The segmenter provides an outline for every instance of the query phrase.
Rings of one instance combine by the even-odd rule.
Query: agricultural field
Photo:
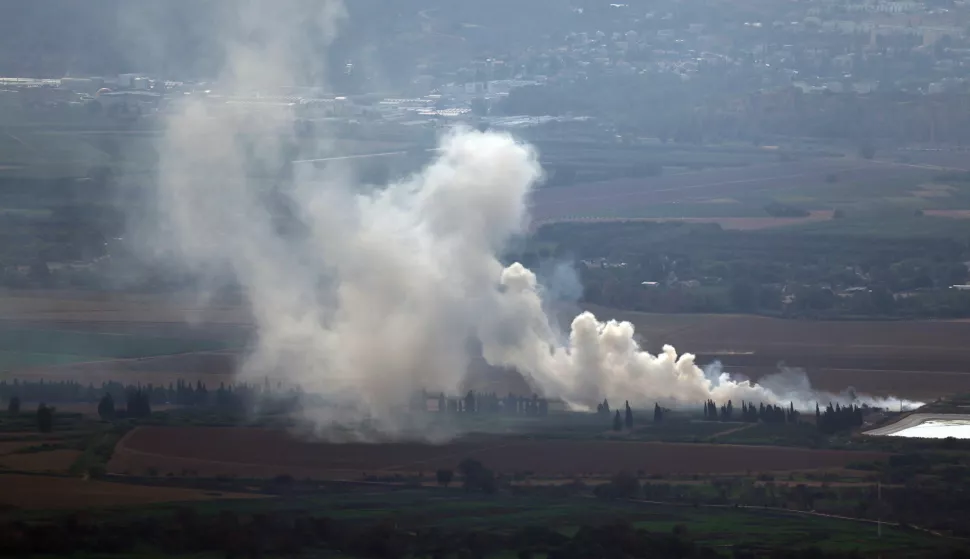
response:
[[[227,382],[235,367],[235,352],[245,346],[252,332],[245,309],[200,302],[191,297],[166,297],[76,292],[24,292],[0,294],[0,380],[23,379],[74,380],[85,384],[112,381],[136,383],[167,383],[179,380]]]
[[[654,533],[670,533],[675,529],[686,530],[690,538],[701,544],[720,546],[734,545],[759,547],[776,545],[799,549],[815,546],[828,550],[859,550],[865,552],[894,551],[918,551],[941,546],[940,538],[884,525],[882,537],[878,537],[874,524],[751,509],[730,509],[715,507],[674,507],[643,502],[619,502],[531,497],[456,495],[454,491],[435,489],[407,489],[376,494],[372,490],[334,495],[317,495],[300,500],[298,505],[312,511],[319,509],[336,519],[352,521],[374,521],[387,520],[412,529],[431,526],[441,529],[470,529],[503,532],[527,526],[550,528],[566,535],[573,535],[581,525],[598,525],[621,519]],[[287,510],[285,504],[269,500],[250,502],[241,500],[228,503],[234,511]],[[202,503],[196,505],[199,511],[213,510],[224,503]]]
[[[233,381],[240,357],[234,352],[193,352],[182,354],[123,359],[104,359],[74,363],[17,369],[0,376],[2,378],[32,380],[75,380],[98,385],[104,382],[114,381],[129,384],[143,384],[167,385],[180,380],[193,383],[200,382],[217,387],[220,382],[229,383]]]
[[[625,222],[636,221],[662,222],[675,221],[687,223],[715,223],[728,230],[756,230],[818,222],[831,220],[834,212],[830,210],[812,210],[807,217],[766,217],[759,215],[748,217],[727,216],[723,217],[714,216],[702,217],[634,217],[630,218],[616,217],[564,217],[551,220],[545,223],[558,222],[598,223],[612,221],[621,221]],[[697,212],[687,210],[685,213],[704,213],[703,211]],[[540,226],[544,223],[534,223],[533,226]]]
[[[970,391],[970,376],[963,365],[970,360],[970,351],[963,342],[970,334],[970,321],[824,321],[790,320],[745,315],[663,314],[639,313],[587,305],[600,319],[631,320],[646,348],[655,352],[665,343],[696,355],[698,364],[705,366],[719,360],[727,371],[756,379],[789,368],[804,370],[815,387],[835,392],[852,386],[859,392],[928,402],[951,393]],[[185,380],[216,386],[221,382],[231,382],[240,362],[239,349],[244,348],[252,334],[249,322],[180,323],[173,320],[182,311],[178,306],[155,313],[165,302],[119,297],[106,300],[67,299],[66,306],[78,308],[72,319],[36,318],[39,297],[0,297],[0,314],[7,310],[6,318],[0,321],[0,379],[75,379],[85,384],[111,381],[164,384]],[[530,389],[518,374],[487,367],[482,361],[473,361],[466,390],[525,393]],[[126,320],[103,320],[101,308],[109,307]],[[573,307],[558,317],[566,328],[577,310]],[[225,313],[243,314],[242,309],[223,307]],[[160,321],[157,314],[170,315]]]
[[[892,161],[829,157],[770,163],[692,172],[666,173],[662,176],[619,179],[552,188],[542,188],[532,195],[532,214],[536,224],[587,219],[683,219],[721,223],[727,228],[761,228],[802,223],[828,224],[823,218],[837,208],[851,216],[890,212],[907,213],[953,209],[970,209],[970,192],[963,181],[937,182],[947,170],[939,167],[900,164]],[[763,208],[770,203],[779,203],[813,212],[809,217],[771,221]]]
[[[252,494],[213,492],[200,490],[143,486],[85,479],[78,477],[64,477],[10,474],[0,473],[0,508],[27,510],[78,509],[127,506],[141,506],[169,502],[187,502],[211,500],[252,499],[260,497]]]
[[[970,390],[970,375],[964,365],[970,361],[970,350],[963,341],[970,335],[970,321],[825,321],[791,320],[745,315],[709,315],[697,314],[669,315],[620,311],[598,307],[588,307],[601,319],[611,318],[633,322],[647,348],[657,352],[663,344],[671,344],[680,351],[694,353],[702,366],[719,360],[727,371],[756,379],[788,369],[803,370],[816,388],[838,392],[852,386],[861,393],[926,401]]]
[[[224,350],[228,346],[215,342],[115,333],[91,332],[75,329],[44,329],[6,328],[0,327],[0,369],[5,369],[86,361],[100,361],[112,359],[127,359],[194,352]]]
[[[500,473],[530,472],[543,477],[609,476],[618,471],[638,471],[648,474],[745,472],[754,465],[766,471],[840,467],[857,460],[880,460],[886,456],[877,453],[771,447],[586,440],[520,440],[498,437],[485,437],[457,441],[442,445],[411,444],[326,444],[294,439],[282,431],[250,428],[190,428],[140,427],[119,442],[108,468],[113,473],[139,473],[149,468],[164,472],[195,471],[207,476],[272,477],[285,473],[298,478],[360,479],[362,475],[394,475],[456,467],[463,458],[475,458]]]
[[[115,331],[131,329],[158,328],[166,324],[174,324],[184,331],[191,324],[219,325],[229,328],[235,325],[247,325],[252,320],[246,309],[231,305],[222,305],[190,295],[157,296],[153,295],[133,295],[114,293],[74,291],[35,291],[8,290],[0,292],[0,320],[7,321],[49,323],[83,323],[83,329],[92,328],[87,323],[110,324],[114,326],[93,326],[101,330]]]

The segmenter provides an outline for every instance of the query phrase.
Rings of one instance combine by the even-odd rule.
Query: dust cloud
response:
[[[157,201],[161,221],[154,237],[180,264],[203,278],[231,275],[246,294],[258,332],[240,376],[245,382],[280,381],[322,396],[329,404],[302,411],[311,428],[329,433],[333,425],[368,424],[372,431],[392,437],[421,431],[421,419],[406,413],[416,391],[457,393],[470,360],[469,345],[473,341],[489,364],[519,370],[540,395],[562,399],[576,409],[590,408],[605,398],[642,405],[688,406],[711,399],[784,403],[794,399],[799,408],[846,397],[815,394],[803,379],[794,382],[775,379],[760,385],[701,370],[690,353],[678,355],[672,346],[653,356],[639,347],[630,322],[601,321],[586,311],[575,317],[567,333],[558,330],[544,308],[545,291],[531,271],[516,263],[504,268],[498,256],[510,241],[527,231],[529,194],[543,178],[535,150],[506,134],[457,129],[442,136],[436,158],[417,174],[376,189],[365,189],[345,172],[287,163],[313,154],[293,153],[294,119],[287,114],[258,114],[192,94],[172,105],[160,154]],[[320,58],[319,50],[337,30],[345,12],[337,2],[241,2],[220,32],[226,63],[211,89],[224,95],[254,96],[276,84],[306,83],[305,69]],[[279,206],[287,208],[285,220],[299,226],[281,228]],[[313,22],[314,41],[305,41],[306,22]],[[447,437],[425,431],[422,437]]]

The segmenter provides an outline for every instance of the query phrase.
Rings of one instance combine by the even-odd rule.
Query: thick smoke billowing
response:
[[[576,407],[592,407],[607,397],[640,405],[692,405],[706,400],[784,402],[813,406],[817,397],[801,375],[795,382],[779,377],[761,385],[733,381],[726,375],[706,375],[688,354],[678,355],[671,346],[658,355],[647,354],[635,341],[632,324],[600,321],[590,313],[579,313],[567,334],[556,329],[543,307],[543,290],[533,273],[519,264],[503,267],[497,256],[512,238],[527,231],[527,198],[543,175],[534,150],[505,134],[458,130],[443,136],[438,157],[418,174],[376,190],[359,188],[349,174],[317,169],[311,165],[287,166],[294,122],[286,117],[261,118],[188,96],[169,117],[161,156],[158,201],[165,238],[172,241],[183,264],[199,273],[217,275],[228,269],[245,291],[257,326],[257,339],[241,375],[247,380],[278,379],[324,396],[335,404],[306,412],[318,425],[367,421],[379,431],[393,434],[407,428],[404,411],[416,390],[458,392],[469,363],[469,341],[476,341],[489,364],[518,369],[543,396],[561,398]],[[310,52],[292,29],[312,14],[322,30],[332,29],[342,13],[337,4],[316,2],[299,5],[323,7],[320,13],[241,9],[225,39],[227,65],[216,87],[223,92],[252,94],[271,83],[292,83]],[[281,234],[278,213],[267,200],[284,200],[302,227]]]

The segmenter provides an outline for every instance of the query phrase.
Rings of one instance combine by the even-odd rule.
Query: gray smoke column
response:
[[[294,121],[285,115],[267,116],[188,96],[171,111],[161,152],[158,199],[162,238],[170,242],[182,265],[204,275],[231,274],[244,290],[257,325],[257,338],[240,375],[243,380],[261,382],[265,376],[324,396],[333,404],[305,410],[305,419],[322,432],[335,424],[368,424],[373,431],[390,436],[414,436],[414,424],[406,410],[415,391],[457,392],[469,363],[469,340],[477,340],[489,364],[518,369],[543,396],[561,398],[577,408],[591,407],[606,397],[639,405],[693,405],[707,400],[785,402],[796,393],[799,407],[814,405],[814,392],[800,384],[786,394],[781,382],[774,389],[718,375],[709,379],[689,354],[679,355],[669,346],[658,356],[643,351],[636,342],[631,323],[598,320],[590,313],[578,314],[565,334],[555,328],[543,308],[543,291],[534,274],[519,264],[503,267],[497,256],[511,239],[526,232],[528,197],[542,175],[534,150],[507,135],[459,129],[441,138],[439,156],[418,174],[378,189],[363,189],[347,176],[297,165],[291,178],[280,180],[271,170],[286,168]],[[225,39],[226,67],[215,88],[230,94],[252,95],[266,85],[299,82],[304,62],[314,55],[293,31],[314,20],[319,33],[331,33],[342,15],[339,4],[320,2],[269,4],[241,2]],[[277,217],[267,204],[268,194],[285,200],[302,226],[298,234],[280,234]]]

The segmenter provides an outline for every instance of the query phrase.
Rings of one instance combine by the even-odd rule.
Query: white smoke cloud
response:
[[[334,423],[367,422],[374,431],[392,435],[414,430],[405,410],[417,390],[457,392],[469,363],[469,340],[477,340],[488,363],[519,370],[543,396],[562,398],[577,408],[591,407],[606,398],[642,405],[693,405],[709,399],[779,403],[794,399],[800,407],[814,406],[817,395],[805,384],[786,384],[779,379],[759,384],[731,380],[725,373],[710,377],[694,363],[694,357],[667,346],[659,356],[646,353],[635,340],[633,326],[626,322],[601,322],[587,311],[576,316],[567,335],[550,323],[534,273],[517,263],[504,268],[497,256],[512,238],[526,232],[528,197],[542,174],[534,150],[505,134],[458,130],[443,136],[438,157],[418,174],[376,190],[361,188],[344,174],[298,165],[284,187],[266,178],[266,171],[282,167],[294,124],[287,118],[261,118],[211,107],[203,100],[188,98],[169,116],[160,161],[158,201],[163,232],[187,267],[212,276],[229,269],[246,293],[257,327],[257,339],[241,373],[242,381],[282,380],[326,397],[333,405],[304,412],[321,431]],[[218,86],[229,92],[254,92],[269,83],[294,82],[306,52],[287,32],[297,13],[243,10],[237,17],[241,32],[227,39],[227,69]],[[276,217],[265,203],[269,192],[286,200],[304,227],[299,234],[280,235]],[[337,4],[324,2],[321,29],[331,29],[342,12]],[[255,44],[237,37],[259,37]]]

